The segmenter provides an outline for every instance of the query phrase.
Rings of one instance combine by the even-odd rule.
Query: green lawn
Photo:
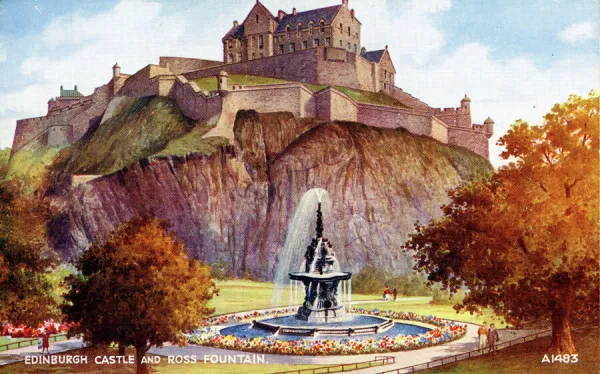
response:
[[[271,303],[274,287],[273,283],[265,282],[257,282],[246,280],[227,280],[216,282],[219,293],[212,301],[212,305],[215,309],[216,315],[245,311],[269,308],[272,307]],[[353,295],[353,300],[357,301],[378,299],[379,295],[357,295]],[[283,304],[279,306],[287,306],[287,304]]]
[[[443,305],[434,305],[430,304],[429,300],[419,300],[417,301],[402,301],[382,303],[364,304],[356,305],[356,307],[367,309],[391,310],[401,312],[413,312],[419,315],[433,315],[440,318],[455,320],[464,322],[480,324],[485,321],[489,323],[494,322],[501,328],[505,327],[504,320],[500,317],[494,315],[493,311],[489,310],[485,310],[482,315],[466,313],[456,313],[451,304]]]
[[[447,365],[437,369],[432,369],[421,373],[443,373],[454,374],[487,373],[500,374],[529,373],[534,374],[539,373],[576,374],[580,373],[591,374],[600,372],[600,349],[598,344],[600,337],[598,326],[585,331],[574,331],[573,336],[574,342],[577,349],[579,362],[575,364],[564,364],[558,363],[550,364],[541,362],[550,343],[550,337],[540,339],[501,350],[495,355],[487,355],[469,360]]]
[[[273,283],[244,280],[228,280],[216,282],[220,294],[212,300],[212,305],[215,309],[216,315],[267,308],[272,307],[271,302],[274,287]],[[498,317],[494,317],[491,310],[484,311],[483,315],[472,315],[468,313],[457,314],[450,304],[446,305],[430,305],[430,298],[423,299],[423,297],[415,296],[395,302],[378,303],[356,304],[356,308],[388,310],[411,312],[422,315],[434,315],[441,318],[452,319],[466,322],[479,323],[485,321],[489,323],[493,321],[503,327],[503,321]],[[382,295],[372,295],[353,294],[353,301],[379,300]],[[286,303],[280,306],[287,306]]]
[[[250,75],[234,74],[230,74],[228,80],[228,85],[254,85],[275,84],[288,83],[288,81],[283,79],[274,78],[259,76]],[[197,84],[201,90],[209,92],[217,90],[217,76],[210,76],[208,77],[204,77],[192,80]]]

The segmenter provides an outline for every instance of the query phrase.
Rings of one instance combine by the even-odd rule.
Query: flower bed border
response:
[[[414,335],[383,336],[376,338],[360,339],[360,337],[350,337],[337,340],[315,338],[301,339],[295,341],[281,340],[274,336],[249,338],[244,339],[231,335],[221,335],[216,326],[236,322],[241,322],[274,315],[293,314],[298,308],[278,308],[276,309],[237,313],[219,316],[206,319],[201,323],[201,328],[186,336],[189,343],[217,348],[267,354],[320,356],[321,355],[353,355],[383,353],[418,349],[441,344],[460,339],[466,334],[467,326],[459,324],[454,321],[445,320],[432,316],[423,316],[408,312],[382,311],[377,309],[369,310],[353,308],[352,313],[384,317],[399,321],[409,321],[425,323],[436,327],[425,333]]]

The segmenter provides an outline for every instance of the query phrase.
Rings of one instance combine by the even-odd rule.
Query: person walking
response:
[[[477,331],[479,339],[479,350],[483,350],[482,351],[486,348],[487,344],[488,330],[487,323],[483,321],[483,325]]]
[[[50,334],[49,332],[45,332],[42,338],[42,350],[41,352],[43,355],[44,351],[45,349],[46,351],[46,353],[49,354],[49,340]]]
[[[394,288],[392,293],[393,297],[393,301],[395,302],[397,298],[397,295],[398,293],[396,288]]]
[[[500,340],[499,337],[498,331],[496,330],[495,325],[496,324],[492,323],[488,331],[487,337],[489,349],[489,352],[492,353],[492,351],[495,355],[497,350],[496,346],[496,343]]]
[[[389,301],[390,290],[389,289],[388,285],[385,286],[384,295],[384,299],[385,301]]]

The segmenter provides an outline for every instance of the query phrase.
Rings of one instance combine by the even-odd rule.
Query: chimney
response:
[[[60,96],[64,95],[63,94],[63,87],[61,84],[60,89]]]
[[[233,21],[233,26],[236,27],[240,26],[239,25],[238,21],[236,20]]]
[[[292,13],[294,16],[297,14],[296,8],[293,8]]]
[[[354,9],[350,9],[352,10],[350,11],[352,19],[356,18],[355,17],[355,11]]]
[[[342,0],[342,4],[345,6],[348,6],[349,0]]]

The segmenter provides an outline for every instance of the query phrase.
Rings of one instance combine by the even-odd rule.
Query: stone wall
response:
[[[65,125],[61,126],[52,126],[47,129],[48,134],[47,137],[47,147],[63,147],[72,143],[73,133],[73,127],[70,125]]]
[[[313,83],[317,83],[317,75],[316,71],[317,65],[317,51],[320,49],[312,49],[293,53],[268,57],[261,59],[226,65],[183,74],[188,80],[211,76],[216,76],[222,69],[231,74],[239,74],[256,75],[286,79],[292,81]]]
[[[223,63],[222,61],[218,61],[201,59],[192,58],[172,57],[160,57],[159,62],[159,66],[167,69],[171,71],[171,73],[178,75],[183,73],[212,67],[222,65]]]
[[[216,76],[222,70],[226,71],[231,74],[238,74],[255,75],[285,79],[291,81],[318,84],[326,84],[334,86],[342,86],[370,91],[375,91],[376,72],[372,64],[359,55],[337,48],[319,47],[260,59],[219,66],[182,74],[190,81],[201,77]]]
[[[448,127],[448,144],[457,145],[468,149],[485,158],[489,158],[489,139],[483,131],[479,129],[470,129],[455,127]]]
[[[401,127],[415,134],[422,135],[431,136],[432,132],[432,119],[431,115],[415,112],[408,110],[368,104],[358,104],[358,122],[366,124],[370,126],[388,128],[396,128]]]

